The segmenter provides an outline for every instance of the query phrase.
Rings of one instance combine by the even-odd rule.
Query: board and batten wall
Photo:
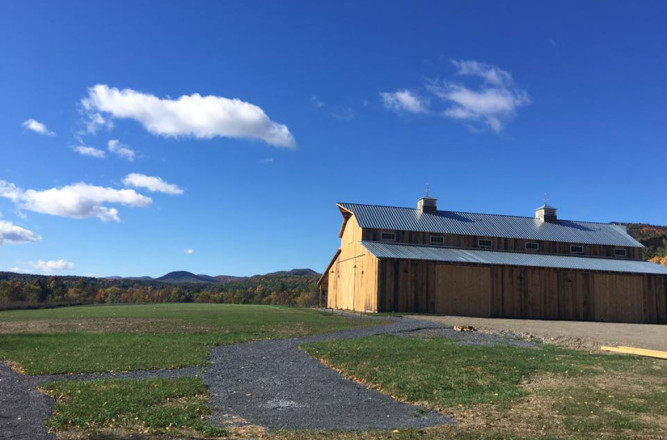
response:
[[[546,268],[446,263],[410,260],[380,259],[378,263],[378,312],[415,312],[484,317],[494,317],[651,323],[667,323],[667,276],[659,275],[601,272]]]
[[[345,226],[341,240],[341,252],[328,270],[327,307],[338,309],[372,312],[376,312],[378,308],[377,299],[378,259],[369,253],[360,243],[362,235],[362,231],[355,218],[351,216]]]

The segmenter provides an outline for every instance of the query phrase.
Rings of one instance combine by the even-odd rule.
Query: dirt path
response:
[[[457,325],[471,325],[482,331],[492,333],[511,333],[524,337],[536,337],[544,341],[573,347],[590,348],[597,348],[601,345],[626,345],[639,348],[658,350],[667,350],[667,325],[613,323],[595,322],[531,320],[514,319],[480,318],[453,316],[424,316],[410,315],[410,318],[452,326]]]

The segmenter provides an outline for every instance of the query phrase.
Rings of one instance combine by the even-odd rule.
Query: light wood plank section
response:
[[[667,351],[652,350],[646,349],[637,348],[626,346],[619,346],[615,347],[609,346],[601,346],[600,350],[611,352],[636,355],[655,358],[663,359],[667,360]]]

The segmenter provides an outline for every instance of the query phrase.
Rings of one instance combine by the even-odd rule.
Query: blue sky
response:
[[[428,182],[442,209],[531,216],[546,192],[562,218],[597,221],[628,221],[666,224],[665,179],[667,128],[667,6],[662,2],[427,2],[217,2],[21,2],[0,2],[0,270],[21,270],[36,273],[158,276],[175,269],[199,273],[248,275],[296,267],[324,268],[337,246],[340,220],[335,201],[413,206]]]

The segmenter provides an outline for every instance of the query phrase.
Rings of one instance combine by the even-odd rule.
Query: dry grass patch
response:
[[[69,319],[51,320],[17,321],[0,322],[0,334],[25,333],[60,333],[71,332],[104,333],[116,332],[131,333],[193,333],[214,331],[216,327],[209,325],[193,325],[189,323],[176,321],[171,319],[139,319],[117,318],[97,318],[93,319]]]

